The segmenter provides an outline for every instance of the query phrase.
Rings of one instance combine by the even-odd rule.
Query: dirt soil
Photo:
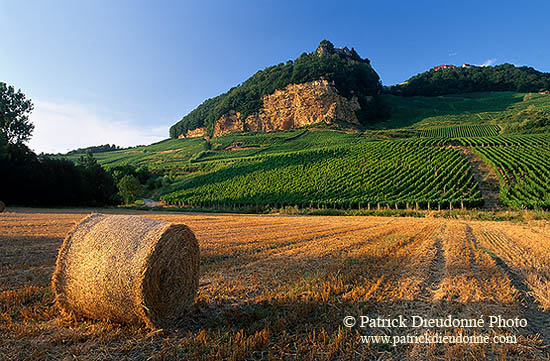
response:
[[[470,161],[470,165],[474,175],[475,180],[478,182],[483,197],[485,201],[483,209],[488,210],[493,210],[502,208],[499,198],[500,183],[499,182],[498,177],[493,167],[488,164],[477,154],[468,148],[460,148],[459,152]]]

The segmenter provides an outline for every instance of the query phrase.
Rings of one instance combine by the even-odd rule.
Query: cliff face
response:
[[[244,131],[244,124],[240,117],[240,113],[233,110],[223,115],[216,121],[213,135],[214,137],[234,132]]]
[[[325,80],[317,80],[301,84],[291,84],[282,90],[278,90],[271,94],[263,97],[263,107],[256,113],[249,116],[245,119],[241,119],[239,112],[230,111],[218,119],[215,125],[213,135],[217,136],[240,131],[258,131],[267,132],[277,130],[283,130],[301,127],[322,122],[330,123],[335,120],[346,122],[353,124],[360,124],[355,112],[361,108],[355,96],[350,100],[338,94],[334,85]]]
[[[353,48],[336,48],[329,40],[323,40],[315,51],[301,54],[298,58],[266,68],[257,72],[245,81],[223,93],[206,100],[193,110],[184,116],[170,128],[170,137],[175,138],[199,127],[206,127],[208,136],[214,136],[237,131],[267,131],[299,127],[320,122],[336,122],[370,124],[383,119],[389,111],[377,97],[382,90],[379,76],[370,64],[370,59],[361,57]]]
[[[201,127],[191,130],[189,130],[184,134],[179,135],[178,138],[184,138],[201,137],[205,135],[206,133],[206,129],[205,127]]]

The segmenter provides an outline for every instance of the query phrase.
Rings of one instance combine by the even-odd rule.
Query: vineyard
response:
[[[534,134],[532,135],[512,135],[493,137],[483,137],[461,138],[455,139],[460,145],[470,147],[479,147],[504,146],[538,147],[544,149],[550,149],[550,134]]]
[[[281,155],[241,160],[215,172],[198,176],[181,184],[179,190],[162,196],[165,203],[176,205],[237,207],[242,206],[296,206],[300,207],[361,208],[381,207],[404,208],[478,207],[484,203],[467,162],[455,149],[419,146],[408,140],[391,142],[370,142],[348,147],[338,147],[312,151],[304,151]]]
[[[440,137],[449,138],[472,137],[481,137],[494,136],[498,135],[500,131],[500,127],[497,125],[493,125],[488,124],[484,125],[472,125],[456,126],[448,127],[430,128],[419,130],[420,136],[425,137]]]
[[[548,209],[550,135],[546,130],[550,108],[550,97],[544,95],[507,92],[494,92],[430,97],[399,97],[385,94],[381,98],[393,109],[387,121],[370,124],[363,129],[347,129],[331,128],[325,125],[265,133],[232,133],[210,139],[196,138],[171,139],[150,145],[94,154],[105,168],[127,164],[147,167],[157,175],[170,178],[170,182],[146,197],[164,200],[167,205],[231,210],[238,208],[260,211],[288,206],[303,208],[370,209],[407,209],[494,208],[494,204],[486,199],[500,199],[497,207],[540,209]],[[480,182],[473,164],[464,158],[462,148],[473,150],[496,174],[490,187]],[[68,159],[77,160],[79,154],[69,154]],[[489,196],[481,189],[489,189]]]
[[[231,152],[230,158],[221,153],[208,154],[197,163],[212,170],[186,179],[173,185],[161,198],[168,205],[229,209],[240,208],[278,208],[288,206],[303,208],[364,209],[430,209],[479,208],[485,203],[474,176],[469,162],[460,155],[457,147],[470,147],[497,171],[501,185],[500,200],[504,206],[512,208],[548,209],[550,138],[547,134],[458,137],[451,140],[447,137],[413,137],[384,141],[360,138],[356,135],[342,133],[331,140],[325,132],[305,132],[291,138],[296,143],[290,147],[282,141],[255,149]],[[463,134],[468,131],[475,132],[475,127],[458,126],[447,134]],[[304,144],[310,144],[310,150],[305,149]],[[486,130],[491,128],[478,126]]]
[[[500,199],[506,205],[512,208],[519,209],[524,207],[531,208],[535,208],[550,209],[550,147],[544,148],[534,144],[526,146],[488,147],[475,147],[474,150],[476,152],[491,165],[498,170],[497,175],[499,176],[501,184]]]

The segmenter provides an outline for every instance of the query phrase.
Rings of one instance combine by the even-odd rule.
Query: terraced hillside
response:
[[[426,137],[442,137],[447,138],[468,137],[491,136],[495,136],[500,133],[501,129],[498,125],[492,124],[487,124],[483,125],[463,125],[443,127],[425,128],[419,131],[421,136]]]
[[[483,187],[473,176],[472,165],[459,149],[467,147],[498,174],[499,189],[491,190],[499,202],[484,203],[486,208],[498,203],[504,207],[548,209],[550,133],[547,125],[550,118],[550,95],[499,92],[427,97],[401,97],[385,94],[382,99],[393,108],[391,119],[354,132],[346,131],[334,127],[311,126],[296,130],[266,133],[235,133],[213,138],[170,139],[153,145],[95,154],[100,163],[107,167],[125,164],[146,165],[159,175],[169,175],[173,183],[157,191],[155,195],[170,205],[231,208],[244,206],[261,208],[287,206],[355,209],[364,208],[478,208],[483,206],[484,198],[480,192]]]

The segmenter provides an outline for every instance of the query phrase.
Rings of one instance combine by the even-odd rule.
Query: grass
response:
[[[393,110],[389,120],[376,126],[378,128],[400,128],[415,125],[446,126],[458,123],[477,123],[491,121],[496,118],[490,115],[505,111],[510,107],[524,101],[525,93],[503,92],[491,92],[487,93],[477,93],[450,95],[435,97],[402,97],[384,94],[383,99]]]
[[[550,112],[550,96],[530,93],[500,92],[490,92],[486,93],[473,93],[441,96],[437,97],[401,97],[390,95],[384,95],[383,99],[393,110],[391,116],[387,121],[372,125],[374,129],[403,128],[421,129],[425,128],[488,124],[498,125],[506,129],[516,122],[520,121],[535,111],[542,112]]]

